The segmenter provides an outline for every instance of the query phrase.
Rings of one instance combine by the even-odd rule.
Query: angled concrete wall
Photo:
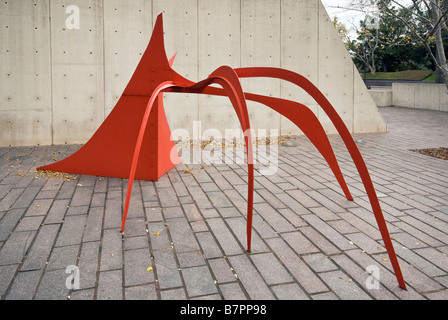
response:
[[[285,68],[300,73],[317,85],[335,107],[352,133],[386,131],[386,126],[322,5],[319,0],[129,0],[9,0],[0,2],[0,146],[85,143],[112,109],[123,91],[149,41],[154,21],[159,13],[164,12],[166,52],[170,56],[177,52],[174,69],[193,81],[200,81],[222,64],[234,67],[255,66],[269,66]],[[216,128],[224,134],[225,129],[236,129],[240,127],[228,98],[169,93],[164,95],[166,110],[171,129],[181,128],[193,132],[193,121],[201,121],[201,129]],[[333,126],[315,102],[304,92],[288,83],[271,79],[243,79],[243,90],[295,100],[308,105],[320,119],[328,133],[335,132]],[[300,134],[299,130],[286,119],[261,104],[248,103],[253,129],[279,129],[282,134]],[[72,4],[79,8],[79,29],[68,27],[67,22],[73,22]]]

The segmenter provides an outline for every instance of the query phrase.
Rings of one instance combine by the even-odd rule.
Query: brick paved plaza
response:
[[[416,153],[412,149],[448,146],[448,113],[397,108],[379,108],[389,127],[389,133],[355,134],[355,139],[372,176],[408,289],[404,291],[398,287],[365,191],[350,156],[338,135],[331,135],[330,139],[354,200],[347,200],[322,157],[305,137],[294,138],[295,147],[279,146],[278,172],[274,175],[256,175],[254,209],[253,248],[251,255],[246,252],[246,208],[247,178],[245,165],[179,165],[156,182],[138,181],[134,184],[133,197],[124,235],[119,230],[127,180],[79,175],[73,180],[42,176],[35,172],[35,167],[66,157],[80,146],[45,146],[0,148],[0,295],[2,300],[17,299],[120,299],[176,300],[181,299],[269,300],[316,299],[387,299],[448,299],[448,161]],[[80,289],[68,289],[65,280],[76,273],[65,273],[68,266],[77,266]],[[374,270],[380,281],[379,285],[365,269]]]

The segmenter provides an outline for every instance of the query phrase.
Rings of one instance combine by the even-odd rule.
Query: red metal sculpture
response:
[[[380,231],[400,287],[405,289],[406,287],[374,187],[364,161],[350,133],[342,120],[325,96],[308,80],[299,74],[279,68],[241,68],[233,69],[227,66],[220,67],[205,80],[195,83],[183,77],[172,69],[174,56],[168,61],[164,46],[162,14],[157,19],[150,42],[143,56],[131,79],[113,110],[89,141],[72,155],[60,161],[38,168],[42,170],[123,178],[129,179],[123,213],[121,231],[123,232],[129,207],[134,179],[156,180],[179,163],[180,159],[168,125],[163,105],[163,92],[181,92],[224,96],[228,96],[234,108],[244,133],[247,157],[248,173],[247,238],[247,250],[251,252],[251,242],[253,207],[254,169],[249,116],[245,100],[258,102],[270,107],[296,124],[315,146],[327,162],[347,198],[353,200],[342,174],[326,133],[314,113],[305,106],[293,101],[243,92],[239,78],[270,77],[291,82],[309,93],[323,109],[333,123],[344,142],[355,164],[366,190]],[[209,85],[218,84],[221,88]]]

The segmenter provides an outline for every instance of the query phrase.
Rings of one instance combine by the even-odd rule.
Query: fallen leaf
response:
[[[183,172],[187,174],[192,174],[191,170],[189,169],[184,169]]]
[[[386,258],[381,259],[385,262],[389,260]]]
[[[160,232],[158,231],[154,233],[154,235],[159,236],[160,234]]]
[[[146,269],[148,271],[152,271],[153,269],[151,266]]]

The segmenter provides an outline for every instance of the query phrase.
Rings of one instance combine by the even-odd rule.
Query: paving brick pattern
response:
[[[136,181],[124,236],[119,230],[127,180],[101,177],[79,176],[74,180],[37,176],[34,168],[73,153],[79,146],[0,147],[0,299],[164,299],[316,299],[388,299],[448,299],[448,162],[412,152],[416,148],[448,147],[448,113],[396,108],[380,108],[389,128],[389,133],[355,134],[355,139],[371,173],[408,288],[406,292],[398,287],[366,194],[352,161],[339,136],[331,134],[330,139],[354,198],[353,202],[346,200],[326,163],[305,137],[294,137],[295,147],[279,146],[278,169],[275,175],[256,175],[254,207],[253,250],[249,255],[245,249],[247,174],[245,164],[225,164],[179,165],[156,182]],[[73,288],[70,277],[75,275],[69,266],[77,266],[79,273],[79,289]]]

